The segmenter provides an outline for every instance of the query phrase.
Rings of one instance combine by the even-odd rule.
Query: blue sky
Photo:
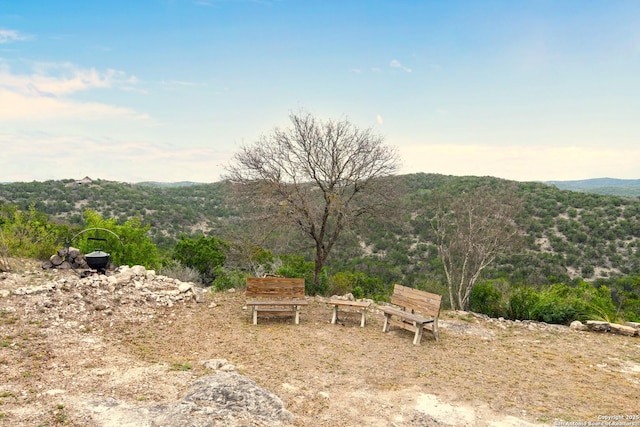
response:
[[[219,181],[234,152],[277,127],[287,126],[289,113],[307,111],[322,119],[347,119],[362,128],[371,128],[384,137],[387,144],[397,147],[403,161],[401,173],[421,172],[454,175],[487,175],[516,180],[565,180],[604,177],[640,179],[640,2],[613,0],[394,1],[354,0],[1,0],[0,5],[0,182],[90,177],[122,181]]]

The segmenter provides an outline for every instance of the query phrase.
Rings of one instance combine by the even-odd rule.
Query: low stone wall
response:
[[[170,307],[178,303],[203,302],[205,289],[198,285],[156,274],[154,270],[147,270],[142,266],[122,266],[107,274],[92,273],[83,278],[70,272],[58,275],[53,279],[37,285],[25,286],[20,284],[25,279],[13,273],[2,273],[2,287],[0,297],[22,296],[30,299],[31,310],[45,310],[50,321],[56,323],[66,319],[72,319],[79,322],[91,322],[101,318],[116,321],[149,319],[158,307]]]
[[[612,333],[631,337],[636,336],[640,336],[640,323],[632,322],[627,322],[625,325],[601,321],[588,320],[585,325],[579,321],[575,321],[571,323],[570,328],[574,330],[599,332],[606,333]]]

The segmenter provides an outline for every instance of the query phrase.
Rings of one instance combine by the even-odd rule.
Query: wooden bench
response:
[[[356,309],[361,315],[361,319],[360,326],[364,328],[366,321],[366,312],[369,307],[371,303],[370,302],[358,301],[343,300],[332,298],[334,299],[329,300],[327,304],[333,305],[333,313],[331,323],[336,324],[338,320],[338,315],[339,307],[351,307]]]
[[[383,332],[388,332],[391,324],[416,333],[412,344],[419,345],[425,328],[433,333],[435,339],[438,340],[438,318],[441,305],[442,296],[395,284],[391,302],[395,306],[380,306],[379,308],[383,311],[385,318],[383,328]]]
[[[295,320],[295,324],[299,324],[299,310],[301,306],[309,304],[305,297],[305,286],[304,279],[294,278],[270,277],[262,278],[246,278],[246,290],[245,294],[247,307],[251,307],[251,315],[253,320],[253,324],[257,326],[258,315],[261,311],[275,315],[294,316]]]

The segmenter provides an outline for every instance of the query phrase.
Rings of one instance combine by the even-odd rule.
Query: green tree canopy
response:
[[[222,266],[226,259],[226,252],[229,248],[229,243],[215,237],[208,237],[202,236],[197,239],[191,239],[183,236],[176,244],[172,256],[182,264],[196,269],[200,274],[204,283],[211,283],[216,277],[217,268]]]
[[[151,225],[143,225],[140,218],[131,218],[120,224],[116,218],[103,218],[98,212],[88,209],[84,213],[86,229],[102,229],[108,230],[118,236],[116,237],[109,233],[102,233],[98,230],[94,233],[84,233],[76,244],[85,253],[95,250],[97,245],[91,238],[101,238],[105,239],[104,247],[99,248],[111,254],[111,261],[117,265],[142,265],[148,268],[158,268],[160,264],[160,256],[157,246],[151,242],[148,233]]]

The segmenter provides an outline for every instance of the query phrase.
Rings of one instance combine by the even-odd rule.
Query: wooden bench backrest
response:
[[[258,298],[278,300],[283,299],[305,299],[305,284],[304,279],[299,278],[264,277],[266,278],[246,278],[246,290],[245,294],[247,298]]]
[[[400,306],[405,307],[409,310],[413,310],[421,314],[436,317],[438,317],[440,309],[442,296],[437,294],[430,293],[397,284],[394,287],[394,291],[391,299],[391,303]]]

